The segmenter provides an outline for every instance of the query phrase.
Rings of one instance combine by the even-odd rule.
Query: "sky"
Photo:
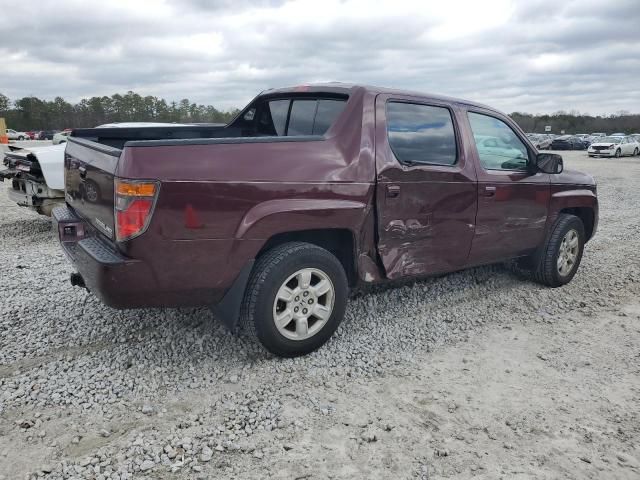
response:
[[[455,96],[487,104],[508,112],[551,113],[561,110],[602,115],[625,111],[640,114],[640,0],[424,0],[420,1],[344,0],[193,0],[19,1],[0,0],[0,92],[13,99],[31,95],[48,99],[60,96],[73,103],[85,97],[133,91],[172,100],[187,99],[225,109],[242,106],[264,89],[325,81],[361,83]]]

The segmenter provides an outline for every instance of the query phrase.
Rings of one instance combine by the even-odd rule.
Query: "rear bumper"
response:
[[[152,292],[155,286],[150,270],[145,264],[137,260],[126,258],[110,245],[96,236],[90,226],[65,205],[54,208],[52,215],[53,223],[64,252],[77,269],[89,291],[99,297],[103,303],[116,308],[133,308],[139,306],[153,306],[153,300],[145,297]]]
[[[253,265],[253,260],[249,261],[228,284],[214,288],[197,287],[181,284],[163,282],[162,273],[144,261],[130,258],[120,252],[87,222],[81,218],[65,204],[54,209],[52,213],[53,224],[63,250],[76,269],[80,277],[74,277],[74,284],[83,285],[108,306],[121,309],[136,308],[163,307],[212,306],[225,323],[232,328],[238,317],[240,305],[249,274]]]
[[[18,178],[13,171],[6,170],[0,172],[0,179],[9,181],[10,185],[7,190],[8,196],[11,200],[19,205],[34,208],[43,207],[64,202],[64,191],[49,189],[45,183],[41,183],[28,179]]]

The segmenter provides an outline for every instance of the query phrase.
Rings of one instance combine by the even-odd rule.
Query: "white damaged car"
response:
[[[9,198],[19,205],[31,208],[41,214],[50,216],[53,207],[60,203],[64,202],[64,167],[63,169],[65,144],[60,145],[23,148],[9,146],[9,150],[5,152],[3,162],[5,169],[0,171],[0,181],[7,180],[10,184],[8,191]]]
[[[637,156],[640,152],[640,145],[636,139],[632,137],[622,136],[607,136],[609,137],[600,138],[590,145],[587,151],[589,157],[619,157],[627,155],[630,156]]]
[[[64,203],[64,153],[66,146],[66,136],[62,136],[63,142],[52,146],[46,146],[22,148],[10,145],[9,150],[5,152],[3,163],[6,170],[0,170],[0,181],[8,180],[11,184],[8,190],[9,197],[19,205],[30,208],[43,215],[50,216],[53,209],[58,203]],[[188,124],[145,122],[121,122],[101,125],[95,128],[115,128],[119,129],[130,128],[146,128],[155,129],[158,140],[163,138],[165,127],[170,127],[169,132],[176,127],[188,127],[198,125],[223,126],[219,123],[197,124]]]

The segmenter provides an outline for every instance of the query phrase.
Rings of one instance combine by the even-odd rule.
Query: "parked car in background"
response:
[[[634,139],[634,140],[640,144],[640,133],[635,133],[630,135],[630,137]]]
[[[28,139],[32,140],[36,139],[36,133],[38,132],[32,131],[28,131],[24,133],[28,134],[27,135]]]
[[[47,130],[39,132],[38,139],[41,140],[53,140],[53,136],[57,133],[59,133],[59,130]]]
[[[613,133],[609,136],[613,137],[626,136],[626,135],[627,134],[623,133],[617,132],[619,133]]]
[[[549,149],[551,147],[552,139],[548,135],[544,134],[540,134],[530,133],[532,134],[527,134],[527,136],[533,145],[539,150]]]
[[[16,131],[12,129],[7,129],[6,132],[7,132],[7,136],[9,140],[16,140],[21,141],[25,140],[29,138],[26,132],[22,132]]]
[[[52,139],[54,145],[55,145],[67,142],[67,137],[71,134],[71,130],[67,130],[54,134]]]
[[[610,136],[599,139],[597,142],[591,144],[588,150],[588,155],[591,157],[608,157],[635,156],[639,154],[640,150],[640,145],[637,140],[631,137],[615,136]]]
[[[586,149],[591,143],[591,136],[588,134],[576,134],[575,136],[581,139]]]
[[[561,155],[538,152],[514,121],[495,109],[467,101],[403,91],[333,83],[269,90],[256,97],[229,125],[222,127],[110,128],[78,129],[69,137],[65,153],[65,205],[53,210],[54,227],[63,248],[78,272],[70,276],[73,284],[86,287],[106,304],[119,308],[159,306],[213,305],[217,316],[234,331],[239,322],[273,354],[289,357],[310,353],[328,341],[343,319],[350,287],[435,275],[475,266],[515,259],[531,270],[536,281],[555,288],[570,282],[579,267],[585,242],[594,236],[598,219],[596,183],[588,174],[563,170]],[[96,184],[100,193],[92,201]]]
[[[605,137],[606,135],[606,133],[602,132],[596,132],[591,134],[592,137]]]
[[[565,135],[554,139],[551,145],[551,150],[585,150],[586,148],[584,142],[579,137],[570,135]]]
[[[505,158],[516,158],[522,155],[522,152],[513,147],[510,143],[501,138],[494,136],[478,135],[474,135],[477,150],[486,160],[487,164],[498,165],[505,161]]]

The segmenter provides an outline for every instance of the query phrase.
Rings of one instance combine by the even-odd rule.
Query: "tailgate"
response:
[[[81,138],[69,137],[65,151],[65,175],[66,201],[78,215],[82,217],[108,238],[113,240],[115,235],[114,220],[114,178],[121,150]]]

